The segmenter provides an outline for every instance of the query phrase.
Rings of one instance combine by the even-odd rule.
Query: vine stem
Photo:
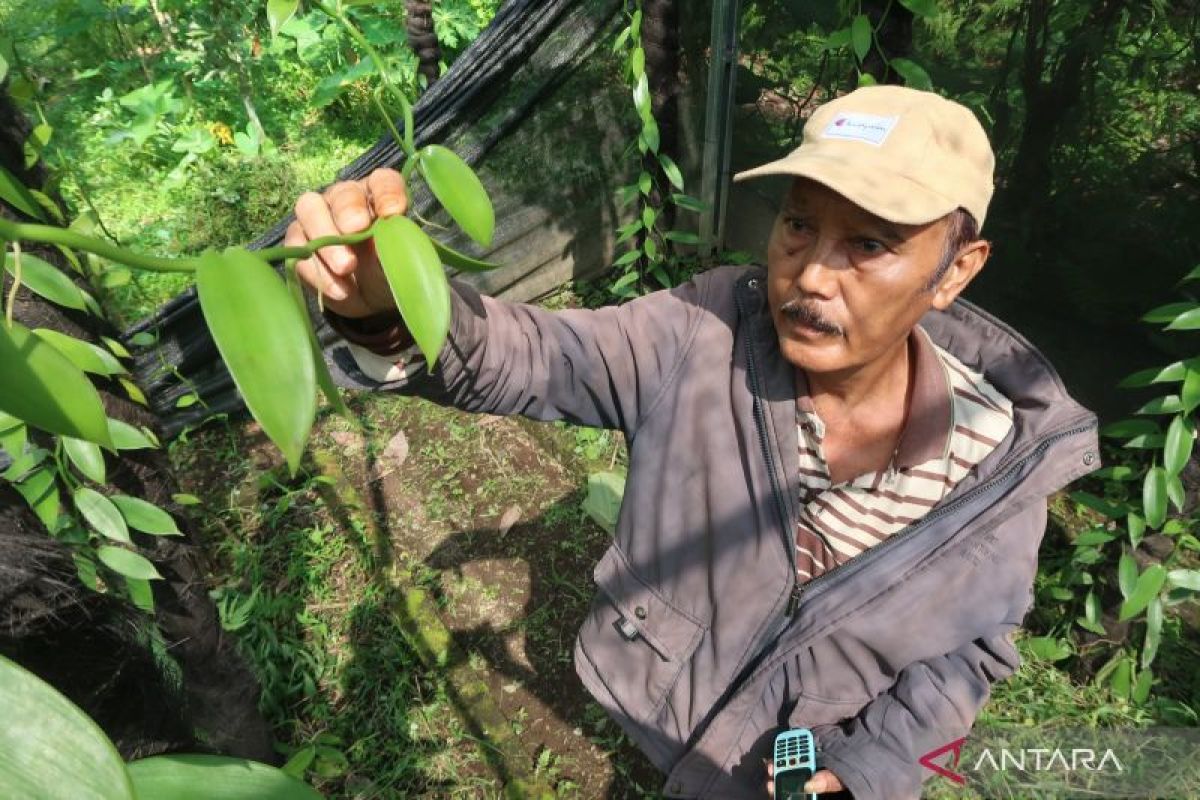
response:
[[[197,257],[169,258],[140,254],[115,245],[110,242],[64,228],[40,224],[20,223],[0,218],[0,239],[14,242],[14,248],[19,248],[19,241],[30,241],[63,246],[91,253],[136,269],[157,272],[194,272],[200,264]],[[359,233],[320,237],[299,246],[278,246],[255,251],[258,257],[270,262],[292,258],[303,259],[310,257],[321,248],[334,245],[358,244],[374,236],[375,224]]]

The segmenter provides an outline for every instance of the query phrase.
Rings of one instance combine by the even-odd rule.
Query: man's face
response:
[[[836,373],[870,364],[898,345],[931,305],[943,308],[965,287],[965,282],[951,293],[926,288],[944,250],[947,223],[945,219],[922,225],[900,225],[877,218],[825,186],[807,179],[797,179],[784,201],[768,244],[768,297],[782,352],[787,361],[812,373]],[[952,281],[956,267],[942,284]]]

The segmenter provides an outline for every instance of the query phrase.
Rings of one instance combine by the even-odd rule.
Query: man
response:
[[[769,786],[763,760],[780,728],[810,727],[817,738],[823,770],[812,779],[811,791],[847,791],[858,799],[916,797],[929,772],[920,757],[966,735],[993,682],[1019,666],[1011,638],[1029,606],[1048,494],[1099,466],[1094,415],[1071,399],[1047,361],[1016,332],[957,297],[986,263],[990,245],[978,237],[992,192],[993,156],[983,130],[968,109],[933,94],[895,87],[870,87],[830,102],[814,113],[794,154],[741,176],[794,175],[769,241],[767,268],[715,268],[682,286],[612,308],[556,312],[493,300],[455,283],[451,333],[430,376],[398,318],[370,248],[327,248],[299,268],[305,282],[324,291],[332,324],[348,339],[329,354],[345,386],[408,392],[471,411],[517,414],[623,429],[631,448],[628,482],[614,543],[594,571],[599,593],[576,641],[576,669],[586,687],[664,773],[667,797],[762,797]],[[404,188],[395,172],[383,171],[300,199],[288,243],[366,228],[372,216],[405,212]]]

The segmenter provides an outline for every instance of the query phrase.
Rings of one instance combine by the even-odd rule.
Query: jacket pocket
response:
[[[579,635],[579,648],[621,711],[633,720],[644,723],[657,716],[702,639],[707,626],[670,603],[633,572],[620,548],[613,544],[596,566],[593,576],[599,590]]]

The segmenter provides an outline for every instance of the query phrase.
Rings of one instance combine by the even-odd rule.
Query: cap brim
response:
[[[877,217],[900,224],[925,224],[939,219],[958,208],[958,203],[889,168],[886,164],[865,155],[856,157],[852,163],[844,159],[833,159],[797,152],[782,159],[734,175],[735,182],[767,176],[784,175],[809,178],[826,186]]]

